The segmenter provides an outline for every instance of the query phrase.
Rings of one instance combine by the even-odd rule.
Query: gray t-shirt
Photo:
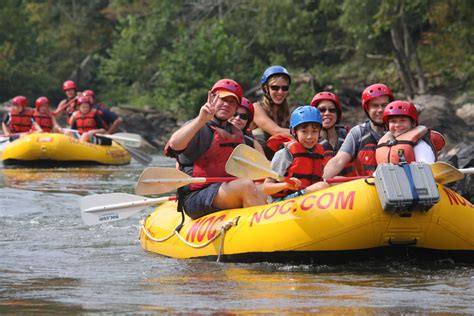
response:
[[[380,139],[386,132],[379,133],[373,130],[370,126],[370,120],[363,123],[358,125],[357,125],[352,128],[341,146],[340,150],[349,154],[353,159],[357,156],[365,129],[370,127],[370,133],[375,139],[377,144]]]
[[[280,176],[285,176],[289,167],[290,167],[293,162],[293,157],[291,153],[285,148],[282,148],[276,152],[271,162],[271,166],[273,171],[277,172]]]

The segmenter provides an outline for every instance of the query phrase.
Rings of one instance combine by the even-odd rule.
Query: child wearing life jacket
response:
[[[123,123],[123,119],[109,108],[102,103],[97,101],[96,96],[93,90],[85,90],[81,94],[89,97],[92,107],[92,108],[96,109],[101,112],[101,118],[104,124],[104,128],[107,130],[107,134],[112,134],[116,132]]]
[[[106,131],[104,127],[98,111],[91,106],[89,97],[85,96],[80,96],[77,101],[78,103],[78,110],[73,113],[70,120],[70,124],[72,129],[77,129],[80,135],[81,133],[80,141],[87,142],[94,142],[95,140],[94,134],[106,133]]]
[[[28,99],[23,96],[16,96],[10,101],[13,107],[8,113],[2,123],[2,127],[4,136],[12,136],[12,134],[21,133],[26,133],[30,131],[32,127],[33,114],[33,110],[30,108],[28,108]]]
[[[397,164],[402,160],[401,157],[408,163],[415,161],[419,162],[434,163],[437,159],[437,153],[443,148],[445,143],[442,135],[437,132],[431,131],[426,127],[422,125],[418,125],[418,117],[415,105],[407,101],[396,100],[388,104],[384,110],[383,119],[389,130],[379,141],[376,150],[376,159],[378,164],[383,163],[390,163]]]
[[[285,143],[284,147],[276,152],[272,161],[272,169],[279,174],[290,178],[291,181],[285,182],[278,182],[274,179],[270,178],[266,179],[263,185],[263,193],[270,195],[273,202],[291,198],[308,193],[314,192],[330,186],[322,179],[322,172],[324,165],[324,149],[318,142],[322,124],[321,115],[317,108],[307,105],[296,108],[292,113],[290,119],[290,132],[296,139]]]
[[[51,133],[49,132],[61,133],[61,128],[58,124],[55,118],[50,110],[50,102],[48,98],[44,96],[40,96],[35,102],[35,106],[36,108],[33,113],[33,118],[40,128],[40,129],[35,128],[33,129],[39,132],[44,132]]]

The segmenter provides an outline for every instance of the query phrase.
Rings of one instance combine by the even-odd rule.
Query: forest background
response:
[[[219,78],[232,78],[241,83],[248,97],[255,100],[260,89],[260,75],[269,65],[280,64],[289,70],[293,78],[290,100],[292,104],[308,104],[315,91],[330,90],[340,95],[345,105],[358,105],[361,90],[370,83],[382,82],[393,88],[399,98],[409,98],[426,93],[438,93],[453,97],[464,91],[472,91],[474,67],[474,0],[321,0],[317,1],[259,0],[155,0],[62,0],[2,0],[0,10],[0,101],[6,101],[16,95],[24,95],[33,100],[42,95],[48,96],[56,104],[63,97],[62,82],[70,78],[78,83],[80,89],[93,89],[102,101],[109,105],[123,104],[169,111],[182,120],[195,115],[207,96],[206,92]]]

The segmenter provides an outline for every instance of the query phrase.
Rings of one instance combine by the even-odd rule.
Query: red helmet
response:
[[[50,102],[48,98],[44,96],[39,97],[35,102],[35,105],[38,110],[42,105],[48,104],[47,105],[51,104],[50,103]]]
[[[95,98],[95,94],[93,90],[86,90],[81,93],[85,96],[91,96]]]
[[[237,96],[239,104],[240,103],[242,102],[243,94],[243,90],[241,86],[235,81],[231,79],[221,79],[215,83],[211,90],[212,93],[215,93],[217,91],[222,90],[230,92],[235,95]]]
[[[249,118],[248,122],[252,122],[253,121],[254,113],[254,106],[252,102],[247,99],[247,98],[244,97],[243,96],[242,101],[240,106],[245,108],[248,110],[249,114]]]
[[[68,80],[63,83],[63,89],[64,91],[72,89],[76,90],[77,88],[76,83],[74,81]]]
[[[337,119],[336,123],[337,125],[340,121],[342,117],[342,110],[341,106],[340,101],[337,95],[331,92],[322,91],[324,92],[320,92],[315,95],[314,96],[310,104],[311,106],[316,107],[318,106],[318,103],[324,100],[328,100],[333,102],[334,103],[337,110]]]
[[[12,104],[16,106],[28,107],[28,99],[26,97],[22,96],[15,96],[11,101]]]
[[[383,115],[383,120],[386,125],[388,125],[389,117],[392,116],[409,116],[418,126],[418,118],[417,111],[415,105],[407,101],[402,101],[398,100],[390,103],[385,107]]]
[[[89,105],[91,104],[90,100],[88,96],[80,96],[79,98],[78,96],[77,103],[79,105],[83,103],[88,103]]]
[[[371,100],[377,97],[384,96],[388,96],[389,98],[389,102],[394,101],[394,97],[392,92],[390,88],[384,84],[378,83],[371,85],[364,89],[364,90],[361,97],[362,101],[362,106],[364,111],[367,112],[367,103]]]

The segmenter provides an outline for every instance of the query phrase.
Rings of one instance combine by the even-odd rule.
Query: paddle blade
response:
[[[241,144],[235,148],[228,160],[225,169],[227,173],[235,176],[241,178],[255,180],[270,177],[281,180],[281,177],[276,172],[271,169],[271,164],[262,153],[244,144]]]
[[[129,133],[116,133],[114,134],[96,134],[96,136],[98,136],[108,138],[116,141],[119,142],[124,145],[131,147],[137,148],[141,146],[142,139],[140,135],[139,134]]]
[[[464,174],[459,170],[453,166],[447,163],[443,162],[436,162],[432,164],[431,165],[431,169],[436,182],[443,184],[447,184],[453,182],[458,181],[464,178]]]
[[[193,178],[181,171],[174,168],[153,167],[149,167],[144,170],[140,176],[135,189],[135,193],[140,195],[144,195],[159,194],[171,191],[188,184],[193,182]]]
[[[81,198],[80,202],[81,214],[84,223],[88,225],[93,225],[111,222],[127,218],[137,213],[151,205],[161,203],[175,199],[175,197],[165,197],[154,199],[149,199],[139,196],[123,193],[113,193],[109,194],[92,195]]]
[[[138,149],[134,148],[131,147],[124,144],[122,144],[124,147],[136,161],[145,166],[149,165],[152,162],[153,158],[148,154]]]

